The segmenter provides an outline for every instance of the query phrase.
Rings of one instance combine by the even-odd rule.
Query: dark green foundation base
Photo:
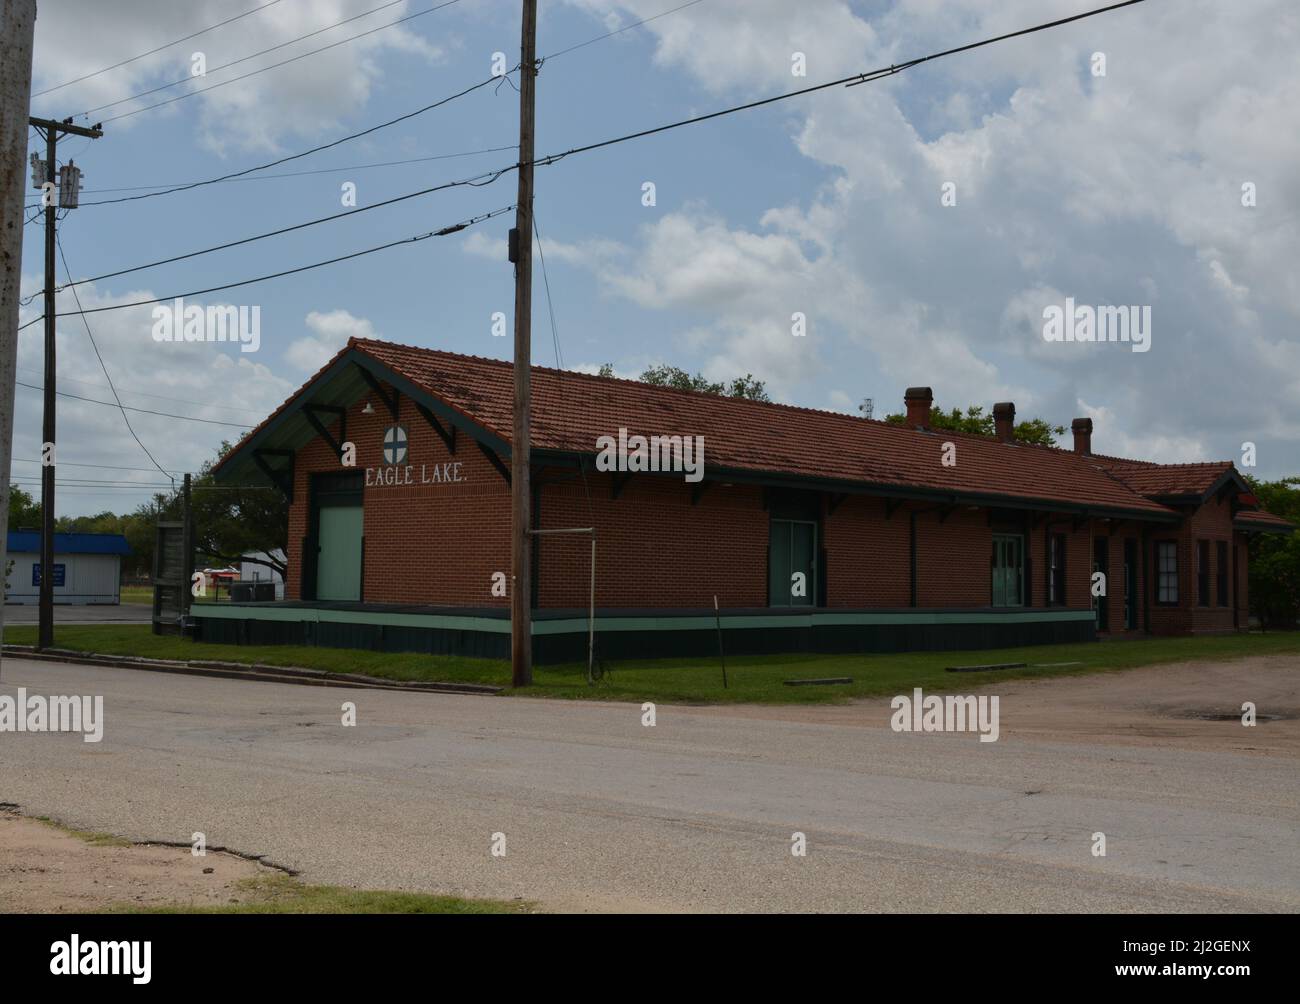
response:
[[[723,647],[727,655],[782,653],[874,653],[987,649],[1084,642],[1097,639],[1092,610],[967,609],[936,610],[744,609],[725,611],[721,618]],[[281,602],[209,605],[191,609],[194,636],[203,642],[258,645],[286,644],[505,659],[510,656],[510,627],[507,611],[484,608],[443,608],[369,604]],[[712,611],[684,610],[596,610],[596,652],[601,659],[614,660],[717,656],[718,632]],[[534,662],[539,665],[587,661],[588,622],[585,610],[540,610],[534,612]]]

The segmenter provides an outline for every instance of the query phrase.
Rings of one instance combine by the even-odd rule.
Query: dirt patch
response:
[[[1068,742],[1101,741],[1144,746],[1163,746],[1208,751],[1230,751],[1269,755],[1300,756],[1300,656],[1278,654],[1224,662],[1186,662],[1124,671],[1039,679],[1017,679],[973,689],[956,677],[937,693],[958,694],[976,692],[999,695],[1001,738],[1030,737]],[[803,722],[888,728],[891,713],[889,696],[836,705],[788,706],[714,706],[700,713]],[[1257,725],[1242,725],[1242,705],[1248,701],[1255,705]]]
[[[215,851],[196,858],[188,849],[151,845],[121,845],[102,835],[76,835],[58,827],[9,812],[0,812],[0,913],[80,913],[168,905],[222,905],[241,898],[236,882],[277,873],[255,862]]]

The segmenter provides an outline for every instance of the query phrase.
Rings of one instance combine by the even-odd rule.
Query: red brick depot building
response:
[[[930,429],[930,388],[909,389],[905,425],[536,367],[532,374],[532,528],[595,528],[595,626],[599,654],[614,658],[716,653],[715,596],[727,652],[957,649],[1088,640],[1101,636],[1230,632],[1246,627],[1248,606],[1247,535],[1293,528],[1261,509],[1231,462],[1165,465],[1093,455],[1091,419],[1075,419],[1073,451],[1013,442],[1014,405],[996,405],[996,439]],[[219,481],[273,483],[291,500],[285,601],[207,606],[193,610],[197,635],[211,641],[308,644],[505,657],[509,653],[509,470],[513,385],[512,363],[355,338],[233,450],[215,470]],[[534,658],[540,663],[585,658],[592,549],[586,535],[538,535],[533,543]],[[597,469],[602,438],[621,436],[635,453],[636,437],[703,437],[703,467],[697,474],[645,469],[628,453],[617,471]]]

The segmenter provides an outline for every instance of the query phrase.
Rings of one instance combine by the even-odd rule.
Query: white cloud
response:
[[[396,20],[418,9],[407,1],[244,62],[239,60],[376,8],[375,0],[313,0],[308,4],[289,0],[157,53],[34,99],[34,108],[63,117],[69,108],[89,110],[113,102],[112,106],[91,112],[90,121],[103,120],[198,89],[211,88],[203,94],[112,123],[114,130],[127,130],[148,118],[165,117],[178,124],[195,121],[200,142],[219,157],[232,150],[278,151],[285,141],[326,132],[365,105],[388,60],[396,53],[434,64],[444,55],[403,24],[391,27],[303,58],[296,57]],[[252,9],[249,0],[192,0],[186,3],[158,3],[153,0],[66,0],[41,6],[36,28],[33,92],[83,77],[130,54],[141,53]],[[191,78],[192,56],[200,51],[206,59],[207,75]],[[123,104],[122,98],[183,80],[187,81]],[[292,63],[238,80],[234,79],[287,59]]]
[[[294,366],[307,373],[315,373],[346,344],[349,338],[375,338],[376,334],[370,321],[353,315],[343,308],[327,312],[312,311],[305,317],[305,322],[311,333],[292,342],[285,351],[285,358]]]
[[[254,353],[242,353],[237,344],[154,342],[152,306],[141,306],[86,315],[92,333],[123,405],[140,411],[128,411],[130,424],[146,447],[166,470],[197,471],[223,439],[233,441],[258,422],[294,390],[296,385],[275,375]],[[60,317],[56,333],[59,396],[57,406],[58,481],[94,479],[120,483],[166,484],[130,435],[80,317]],[[25,480],[40,469],[29,461],[40,458],[42,394],[20,386],[16,395],[13,455],[15,476]],[[128,491],[71,485],[59,494],[58,513],[131,509],[151,493],[147,486]],[[18,381],[40,387],[43,373],[43,326],[38,323],[19,333]],[[108,296],[89,283],[76,289],[86,311],[154,297],[156,293],[141,288]],[[56,307],[61,314],[79,309],[70,290],[59,294]],[[73,466],[80,463],[147,470],[135,471]],[[26,275],[23,288],[35,288],[41,282],[36,275]],[[228,424],[206,424],[169,416],[179,415]]]
[[[1065,424],[1085,397],[1124,449],[1166,460],[1232,456],[1243,430],[1261,437],[1300,428],[1295,359],[1300,353],[1300,225],[1300,137],[1292,122],[1300,97],[1300,12],[1283,0],[1240,6],[1195,0],[1177,5],[1145,5],[960,55],[863,86],[834,89],[781,106],[799,117],[796,149],[838,176],[795,204],[754,209],[751,222],[723,220],[704,205],[669,214],[643,232],[629,265],[594,267],[607,289],[643,308],[689,310],[697,321],[678,341],[698,348],[721,375],[751,369],[783,390],[861,359],[863,390],[928,382],[945,403],[986,402],[1005,397]],[[789,5],[773,2],[704,4],[649,23],[661,66],[691,74],[705,90],[753,98],[790,88],[789,51],[808,51],[811,83],[1077,12],[1073,0],[896,4],[867,23],[846,3]],[[1155,304],[1152,352],[1134,355],[1126,346],[1046,346],[1041,336],[1041,307],[1068,296],[1086,304]],[[796,347],[785,319],[796,308],[816,318],[808,341]],[[614,6],[631,18],[656,13],[654,0],[624,0]],[[1107,53],[1107,76],[1092,77],[1088,60],[1095,50]],[[940,184],[957,183],[957,206],[940,206]],[[1256,184],[1258,207],[1241,205],[1242,183]]]

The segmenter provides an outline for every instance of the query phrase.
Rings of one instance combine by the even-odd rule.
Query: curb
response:
[[[38,652],[32,646],[5,644],[0,651],[3,655],[39,661],[48,661],[222,678],[284,683],[309,686],[356,688],[410,692],[447,693],[490,695],[499,693],[505,688],[478,684],[388,680],[357,674],[348,674],[297,667],[288,667],[203,660],[180,661],[100,654],[53,648]]]

